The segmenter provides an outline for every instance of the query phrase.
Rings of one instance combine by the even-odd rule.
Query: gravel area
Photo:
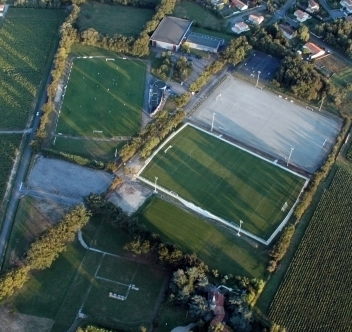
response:
[[[121,185],[117,190],[113,192],[108,195],[108,200],[114,204],[122,208],[126,213],[131,214],[137,210],[152,193],[152,191],[146,187],[142,186],[138,183],[134,181],[128,181],[124,180],[127,181]]]
[[[40,156],[36,161],[30,173],[26,186],[31,189],[40,190],[45,192],[67,197],[82,198],[92,192],[95,193],[103,193],[109,186],[114,176],[104,171],[99,171],[84,167],[75,164],[60,160],[47,158]]]
[[[242,81],[229,77],[214,91],[192,116],[193,121],[201,123],[210,129],[214,116],[214,131],[228,135],[247,145],[260,150],[282,161],[287,161],[291,148],[293,148],[289,164],[295,165],[311,173],[315,171],[320,165],[325,156],[329,153],[342,126],[342,121],[334,117],[311,111],[300,106],[275,94],[257,88]]]

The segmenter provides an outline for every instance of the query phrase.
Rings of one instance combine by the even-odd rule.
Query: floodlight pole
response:
[[[256,85],[255,87],[257,87],[259,82],[259,77],[261,73],[261,71],[258,71],[258,73]]]
[[[213,131],[213,128],[215,116],[215,112],[213,112],[212,122],[211,127],[211,131]]]
[[[154,193],[157,193],[157,183],[158,177],[155,176],[155,181],[154,188],[155,186]]]
[[[238,236],[240,237],[242,235],[240,233],[242,224],[243,222],[244,221],[240,220],[240,226],[238,230],[237,235]]]
[[[292,146],[291,149],[287,162],[287,168],[289,165],[290,159],[293,151],[294,149]]]
[[[327,139],[325,139],[322,145],[324,148],[324,146],[327,141]]]

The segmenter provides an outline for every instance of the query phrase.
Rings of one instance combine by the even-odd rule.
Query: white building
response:
[[[236,33],[237,34],[239,34],[246,31],[250,30],[247,24],[243,22],[238,22],[232,27],[232,31]]]
[[[239,0],[232,0],[231,5],[232,3],[232,6],[236,7],[240,10],[242,11],[248,9],[248,5]]]
[[[249,14],[249,21],[256,25],[260,25],[264,20],[264,17],[263,16],[251,14],[250,16]]]
[[[309,14],[305,12],[300,10],[296,10],[294,13],[294,14],[296,17],[297,21],[302,23],[303,22],[304,22],[311,17],[310,16]]]
[[[345,7],[347,12],[350,13],[352,13],[352,0],[341,0],[340,2],[341,6]]]
[[[308,50],[309,50],[310,54],[310,58],[313,59],[317,58],[325,54],[325,50],[324,50],[320,48],[316,45],[310,42],[307,42],[303,47]]]

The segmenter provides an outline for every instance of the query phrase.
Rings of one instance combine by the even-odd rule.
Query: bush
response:
[[[286,226],[283,232],[278,240],[272,249],[269,254],[273,259],[273,260],[277,262],[281,260],[285,254],[290,244],[292,236],[293,236],[295,229],[296,228],[292,225],[287,225],[289,226]]]

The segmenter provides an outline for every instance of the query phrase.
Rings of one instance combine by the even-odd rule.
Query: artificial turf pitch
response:
[[[304,184],[304,179],[204,132],[187,125],[161,149],[152,159],[142,172],[140,176],[154,183],[156,177],[158,177],[157,185],[177,194],[184,199],[230,222],[237,224],[242,220],[244,229],[262,238],[267,240],[283,220],[294,204]],[[286,201],[288,206],[283,211],[282,209]]]
[[[78,58],[74,60],[70,76],[65,93],[56,132],[64,134],[83,136],[87,137],[102,136],[108,137],[117,136],[130,136],[136,133],[140,130],[142,114],[146,67],[145,63],[141,61],[134,61],[127,59],[116,58],[112,61],[108,61],[104,58]]]

